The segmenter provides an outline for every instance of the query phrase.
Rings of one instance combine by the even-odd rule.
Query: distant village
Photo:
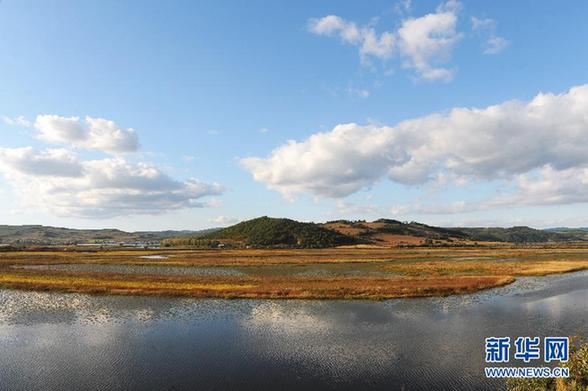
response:
[[[141,248],[145,249],[154,248],[160,248],[160,240],[146,241],[118,241],[106,240],[102,241],[98,240],[90,242],[57,240],[37,239],[20,239],[9,243],[0,243],[0,246],[68,246],[91,247],[101,248],[102,247],[118,247]]]

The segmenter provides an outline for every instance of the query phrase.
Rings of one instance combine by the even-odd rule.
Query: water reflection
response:
[[[205,389],[313,388],[324,389],[339,387],[397,389],[495,389],[503,387],[502,382],[490,382],[483,378],[483,338],[493,335],[562,335],[586,333],[588,329],[588,272],[550,277],[522,279],[510,286],[469,295],[440,298],[393,300],[383,302],[327,301],[200,300],[163,298],[97,296],[0,290],[0,389],[192,389],[196,386]]]

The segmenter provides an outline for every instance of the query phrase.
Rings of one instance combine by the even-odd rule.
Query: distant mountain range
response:
[[[569,228],[567,227],[554,227],[556,228],[552,228],[544,229],[547,231],[565,233],[574,232],[578,232],[587,233],[588,231],[588,227]]]
[[[74,229],[36,225],[22,225],[18,226],[8,225],[0,225],[0,244],[21,244],[44,245],[86,244],[103,243],[158,243],[163,239],[172,237],[195,236],[202,234],[208,233],[215,230],[195,231],[150,231],[128,232],[116,229]]]
[[[226,228],[215,228],[197,231],[149,231],[127,232],[116,229],[73,229],[35,225],[24,225],[20,226],[0,225],[0,244],[31,245],[106,244],[153,244],[161,242],[167,246],[233,246],[303,248],[321,248],[348,245],[399,246],[406,245],[466,245],[478,242],[497,242],[530,243],[576,241],[588,241],[588,228],[567,228],[563,227],[541,230],[528,227],[494,228],[481,227],[477,228],[449,228],[437,227],[415,222],[403,222],[391,219],[381,219],[370,222],[361,220],[356,221],[342,220],[331,221],[324,223],[310,223],[281,218],[273,218],[265,216],[236,224]]]
[[[508,228],[488,227],[466,228],[462,227],[454,228],[444,228],[431,226],[416,222],[405,222],[389,219],[380,219],[372,222],[360,221],[353,222],[344,220],[325,223],[323,226],[354,236],[362,238],[373,244],[391,245],[406,244],[425,244],[429,243],[446,244],[470,244],[474,242],[497,242],[532,243],[566,241],[579,241],[588,240],[588,232],[554,232],[546,230],[540,230],[522,226]]]
[[[532,243],[574,241],[588,240],[588,232],[579,231],[561,232],[534,229],[529,227],[495,228],[441,228],[415,222],[405,222],[389,219],[380,219],[372,222],[339,220],[322,223],[305,223],[283,218],[271,218],[265,216],[236,224],[232,226],[195,237],[186,236],[182,238],[164,239],[163,244],[169,246],[200,246],[207,247],[221,245],[261,247],[312,248],[322,248],[346,245],[400,246],[405,245],[470,245],[476,242],[497,242]]]

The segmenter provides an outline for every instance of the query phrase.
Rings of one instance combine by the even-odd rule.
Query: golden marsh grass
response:
[[[84,252],[70,251],[9,252],[0,254],[0,285],[8,288],[91,293],[149,295],[176,295],[198,297],[243,298],[368,299],[375,299],[460,294],[503,285],[513,282],[517,276],[538,276],[588,269],[588,248],[556,247],[423,248],[391,249],[341,248],[318,250],[166,250],[148,251],[140,250]],[[63,264],[118,265],[132,266],[137,265],[230,268],[246,271],[243,275],[161,275],[155,270],[146,274],[135,274],[28,269],[21,267],[28,265],[58,265]],[[292,273],[292,268],[311,271],[331,267],[330,272],[314,275]],[[148,255],[165,255],[166,259],[146,259],[141,257]]]

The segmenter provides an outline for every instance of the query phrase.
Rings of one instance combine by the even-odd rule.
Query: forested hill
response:
[[[433,241],[439,244],[453,244],[477,242],[543,243],[548,242],[573,241],[582,241],[588,239],[588,233],[575,230],[567,232],[561,231],[541,230],[523,226],[506,228],[496,227],[462,228],[450,228],[436,227],[416,222],[405,222],[389,219],[380,219],[372,222],[339,220],[325,223],[324,226],[342,233],[362,238],[370,242],[391,245],[402,243],[413,244],[427,244]]]
[[[284,218],[273,218],[265,216],[239,223],[230,227],[196,231],[153,231],[127,232],[116,229],[74,229],[36,225],[0,225],[0,245],[12,244],[19,245],[62,245],[92,243],[111,245],[124,243],[153,245],[160,242],[167,246],[222,247],[226,246],[245,247],[320,248],[359,244],[389,247],[409,245],[469,245],[480,242],[541,243],[545,242],[584,241],[588,240],[588,232],[583,229],[571,229],[563,228],[540,230],[527,227],[495,228],[450,228],[436,227],[416,222],[403,222],[391,219],[381,219],[370,222],[361,220],[354,221],[339,220],[322,223],[301,222]]]
[[[533,229],[528,227],[496,228],[450,228],[436,227],[414,222],[405,222],[389,219],[380,219],[372,222],[362,221],[337,220],[318,224],[282,218],[273,218],[264,216],[250,220],[207,234],[196,237],[188,237],[167,239],[162,243],[167,246],[234,247],[315,248],[323,248],[357,244],[390,247],[408,245],[472,245],[478,242],[498,242],[531,243],[567,241],[580,241],[586,238],[581,235]]]
[[[199,231],[157,231],[127,232],[116,229],[75,229],[37,225],[0,225],[0,244],[64,245],[69,244],[98,243],[104,243],[157,242],[169,237],[192,236],[197,235]]]
[[[317,248],[332,247],[349,244],[356,244],[361,242],[360,239],[331,230],[314,223],[306,223],[284,218],[272,218],[266,216],[242,222],[227,228],[202,236],[203,239],[225,239],[232,240],[244,243],[249,246],[260,247],[280,247]]]
[[[477,228],[459,228],[457,229],[467,235],[471,240],[482,241],[508,242],[519,243],[534,243],[560,241],[582,241],[587,239],[588,233],[580,230],[559,231],[549,230],[541,230],[535,229],[525,226],[516,226],[518,227],[504,228],[481,227]]]

